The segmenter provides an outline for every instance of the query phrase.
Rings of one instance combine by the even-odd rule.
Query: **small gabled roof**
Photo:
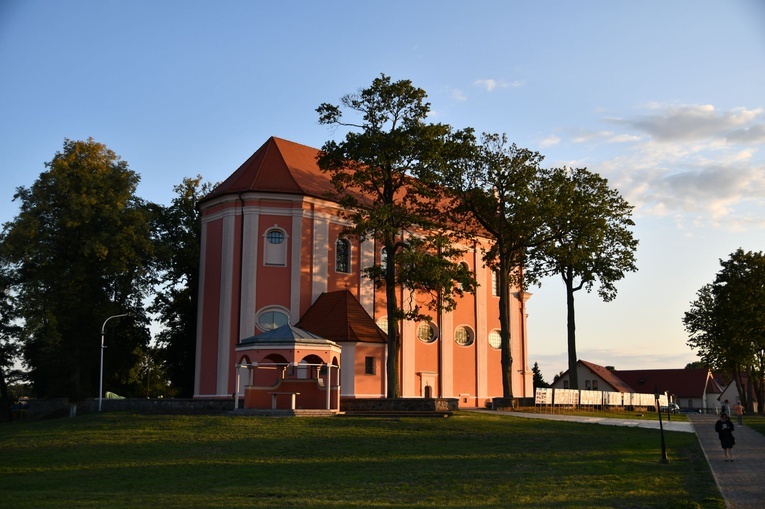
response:
[[[346,290],[323,293],[305,313],[297,325],[301,328],[336,342],[350,342],[387,343],[387,336],[376,324],[352,293]]]
[[[317,157],[321,151],[317,149],[275,137],[271,137],[231,175],[200,201],[203,202],[219,196],[251,191],[293,194],[328,199],[336,192],[328,174],[322,172],[317,165]]]
[[[612,372],[604,367],[587,361],[579,360],[578,362],[582,365],[587,368],[614,388],[617,392],[628,393],[633,392],[630,386],[627,384]]]
[[[332,344],[332,341],[312,333],[289,324],[286,324],[282,326],[263,333],[240,340],[238,346],[264,345],[277,345],[318,344]]]
[[[708,369],[702,368],[687,369],[623,370],[615,371],[616,375],[627,383],[637,393],[653,393],[655,388],[662,392],[667,391],[671,394],[685,398],[699,398],[706,394],[722,393],[722,388],[715,381]]]

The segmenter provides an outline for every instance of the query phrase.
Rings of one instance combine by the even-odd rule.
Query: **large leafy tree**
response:
[[[449,168],[446,183],[454,198],[454,210],[471,218],[472,232],[482,234],[492,239],[492,245],[484,254],[484,261],[497,273],[498,281],[503,397],[513,397],[512,379],[513,373],[513,360],[511,351],[510,320],[511,286],[524,287],[523,268],[527,251],[544,243],[550,233],[545,230],[546,211],[549,207],[540,165],[543,156],[538,153],[509,143],[505,135],[483,133],[481,146]]]
[[[456,303],[454,296],[474,288],[474,279],[456,260],[460,253],[449,237],[450,232],[437,210],[444,190],[437,185],[439,173],[447,163],[446,158],[458,156],[461,147],[468,147],[472,134],[468,131],[454,131],[449,125],[428,123],[426,119],[430,108],[425,91],[412,85],[409,80],[392,81],[390,77],[381,74],[367,89],[342,97],[340,106],[324,103],[317,109],[322,124],[349,129],[343,141],[326,141],[318,160],[319,167],[329,174],[352,226],[347,229],[346,235],[374,241],[384,248],[385,258],[381,264],[365,268],[365,274],[385,291],[388,323],[387,397],[400,397],[400,349],[399,322],[403,319],[421,319],[425,316],[419,302],[403,308],[396,290],[402,288],[435,296],[427,303],[432,308],[452,309]],[[355,118],[345,120],[343,109]]]
[[[145,363],[147,371],[153,366],[155,377],[160,380],[159,375],[163,369],[169,378],[171,392],[178,396],[189,397],[193,396],[196,341],[196,324],[199,283],[199,264],[201,233],[201,216],[195,204],[212,189],[212,185],[203,182],[199,175],[194,178],[184,178],[181,184],[174,187],[175,196],[169,207],[154,205],[153,237],[155,248],[155,260],[158,278],[155,296],[150,311],[157,314],[162,329],[155,338],[161,348],[152,355],[147,354],[146,358],[153,361]]]
[[[703,363],[714,369],[729,373],[735,382],[742,402],[751,412],[755,398],[761,402],[765,396],[765,255],[760,252],[748,252],[738,249],[726,260],[720,261],[722,267],[711,284],[704,285],[697,293],[697,297],[683,317],[684,326],[689,335],[688,345],[697,350]]]
[[[613,300],[617,294],[615,283],[623,278],[627,272],[637,271],[635,253],[639,241],[632,236],[632,206],[614,189],[609,186],[607,179],[584,168],[557,168],[550,171],[547,177],[548,196],[552,197],[554,206],[548,209],[547,226],[551,240],[531,251],[531,278],[538,282],[543,276],[560,275],[565,285],[566,294],[568,358],[570,387],[578,389],[576,342],[575,308],[574,293],[584,288],[588,293],[596,286],[598,294],[605,303]]]
[[[18,357],[19,349],[18,337],[20,329],[15,320],[13,296],[10,291],[9,279],[4,267],[0,267],[0,421],[12,419],[12,398],[8,386],[20,376],[14,367]]]
[[[99,375],[100,330],[108,317],[129,312],[132,318],[110,321],[106,330],[108,348],[105,352],[104,388],[116,392],[129,390],[127,373],[138,360],[133,352],[136,346],[146,344],[149,337],[141,301],[145,293],[147,264],[152,253],[147,216],[144,204],[134,195],[139,178],[112,150],[94,140],[74,141],[67,139],[31,187],[19,187],[14,198],[20,202],[20,211],[14,220],[5,224],[0,242],[3,263],[9,273],[17,306],[16,311],[23,324],[22,351],[36,395],[47,397],[65,396],[75,399],[97,395]]]

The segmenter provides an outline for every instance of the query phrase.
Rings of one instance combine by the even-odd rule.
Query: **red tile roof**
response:
[[[271,137],[230,176],[200,201],[205,201],[221,195],[252,191],[270,192],[302,195],[320,198],[327,198],[336,192],[328,174],[322,172],[318,167],[316,159],[319,153],[317,149],[275,137]]]
[[[602,366],[586,361],[580,360],[579,363],[589,369],[595,374],[613,387],[616,391],[626,393],[634,392],[631,387],[618,377],[611,371]]]
[[[614,373],[637,392],[642,393],[653,393],[656,388],[662,393],[666,391],[678,397],[689,398],[701,398],[704,393],[711,394],[718,394],[722,392],[722,388],[716,383],[708,370],[704,368],[697,368],[693,369],[667,369],[645,370],[618,370]]]
[[[333,292],[323,293],[305,313],[296,326],[319,336],[337,342],[360,342],[387,343],[387,335],[380,329],[354,296],[347,289]]]

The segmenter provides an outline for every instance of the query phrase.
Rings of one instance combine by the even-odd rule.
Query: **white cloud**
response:
[[[636,209],[636,216],[672,216],[679,227],[712,228],[725,228],[733,231],[762,228],[765,223],[765,159],[758,146],[765,141],[765,120],[762,109],[737,108],[722,112],[709,105],[653,105],[636,118],[605,119],[612,125],[621,126],[617,131],[581,131],[570,139],[589,154],[585,165],[605,176]],[[592,161],[592,148],[603,142],[620,143],[620,152],[596,161]]]
[[[540,148],[544,148],[556,145],[560,142],[560,138],[558,136],[552,135],[547,137],[540,141]]]
[[[669,105],[653,104],[649,106],[650,112],[636,119],[612,119],[612,121],[632,127],[649,135],[656,141],[665,142],[717,139],[741,143],[761,143],[765,138],[765,127],[762,109],[752,109],[738,108],[727,111],[718,111],[711,105]]]
[[[526,84],[522,81],[517,80],[509,83],[503,80],[487,79],[482,79],[474,81],[474,85],[484,89],[489,92],[491,92],[497,89],[512,88],[518,88],[522,87]]]
[[[468,97],[467,96],[462,90],[458,89],[452,89],[450,95],[452,99],[462,102],[467,101]]]
[[[485,89],[490,92],[494,90],[497,86],[497,81],[493,79],[484,79],[480,80],[476,80],[473,84]]]

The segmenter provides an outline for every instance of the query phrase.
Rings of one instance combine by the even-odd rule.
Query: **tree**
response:
[[[690,363],[689,363],[683,368],[686,369],[709,369],[709,366],[703,361],[695,361]]]
[[[697,299],[691,303],[691,309],[684,314],[683,321],[689,336],[688,345],[697,350],[702,362],[713,369],[729,373],[735,382],[743,405],[751,412],[755,398],[761,402],[765,396],[765,255],[760,252],[748,252],[738,249],[726,260],[720,260],[722,268],[717,274],[713,283],[705,285],[697,292]]]
[[[138,360],[132,353],[135,346],[148,342],[147,322],[143,313],[142,300],[145,294],[147,266],[152,251],[145,205],[134,195],[139,178],[112,150],[92,140],[74,141],[67,139],[31,187],[17,189],[14,199],[20,201],[20,211],[13,221],[5,224],[0,242],[2,262],[8,271],[17,305],[16,311],[23,324],[22,351],[36,395],[44,397],[64,396],[75,399],[96,395],[99,378],[100,329],[106,317],[129,312],[131,319],[110,322],[107,329],[108,345],[104,383],[115,392],[123,389],[127,373]]]
[[[542,245],[547,239],[544,227],[549,196],[542,186],[540,163],[543,158],[540,154],[508,143],[506,135],[483,133],[481,146],[472,152],[464,152],[465,157],[449,169],[445,184],[451,191],[455,201],[454,208],[459,214],[466,213],[477,225],[477,229],[493,241],[492,247],[484,253],[484,262],[498,274],[499,307],[503,396],[513,398],[512,380],[513,370],[510,330],[510,288],[514,285],[524,289],[523,269],[526,253],[529,249]]]
[[[12,420],[12,406],[14,402],[10,393],[9,386],[19,375],[15,372],[14,367],[19,351],[18,345],[19,327],[15,324],[14,301],[13,296],[9,290],[10,286],[9,279],[4,268],[0,266],[0,420]]]
[[[629,228],[635,225],[631,218],[632,207],[621,196],[617,190],[610,188],[606,179],[583,168],[570,169],[558,168],[551,171],[548,176],[555,207],[551,207],[547,225],[552,240],[531,251],[531,278],[538,282],[542,277],[556,274],[561,276],[566,288],[568,358],[570,387],[578,390],[574,293],[584,288],[589,293],[597,283],[597,292],[603,301],[608,302],[614,299],[617,293],[615,283],[623,278],[626,272],[636,271],[635,253],[638,243]]]
[[[532,368],[533,376],[533,385],[535,392],[537,388],[545,388],[549,387],[549,384],[545,382],[539,366],[537,362],[535,362]]]
[[[201,216],[195,204],[215,186],[203,182],[199,175],[195,178],[184,178],[181,184],[174,187],[175,196],[168,207],[153,205],[154,216],[152,234],[155,251],[155,264],[158,279],[155,296],[149,311],[158,314],[159,321],[163,328],[155,338],[161,347],[161,357],[156,360],[156,364],[163,366],[169,378],[173,393],[181,397],[193,397],[196,342],[197,307],[199,286],[199,263],[201,239]]]
[[[344,233],[355,238],[373,240],[384,248],[385,258],[380,264],[364,269],[364,274],[373,280],[378,288],[385,291],[388,325],[387,396],[400,397],[400,350],[399,321],[405,319],[422,319],[426,317],[419,302],[404,310],[399,303],[396,290],[402,288],[435,296],[427,304],[429,309],[451,309],[456,305],[455,296],[474,289],[475,279],[456,261],[461,253],[450,240],[450,231],[439,214],[437,206],[444,190],[438,185],[438,172],[447,165],[446,157],[455,156],[471,137],[470,131],[454,131],[449,125],[426,123],[426,118],[430,108],[425,91],[412,85],[410,80],[394,81],[382,74],[369,88],[342,97],[341,102],[346,111],[362,116],[358,121],[344,121],[342,108],[325,102],[317,108],[320,124],[350,128],[342,142],[328,141],[323,146],[318,161],[320,169],[328,173],[337,191],[337,199],[346,211],[345,216],[352,225]]]

